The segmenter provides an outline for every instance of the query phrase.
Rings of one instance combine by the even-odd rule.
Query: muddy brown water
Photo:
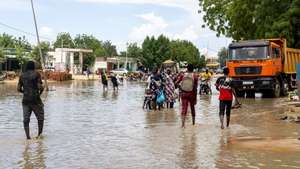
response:
[[[180,118],[178,102],[174,110],[166,110],[155,112],[148,112],[142,109],[144,86],[138,83],[132,83],[128,82],[121,87],[118,93],[111,92],[103,93],[101,85],[96,81],[72,81],[74,82],[57,83],[51,84],[52,91],[42,96],[45,106],[46,116],[44,138],[26,142],[22,126],[21,95],[16,92],[16,85],[6,84],[0,84],[0,168],[22,168],[26,169],[37,168],[81,168],[85,169],[96,168],[118,169],[122,168],[151,169],[161,168],[166,169],[191,169],[266,168],[278,169],[287,168],[300,168],[300,152],[299,148],[300,142],[300,125],[278,120],[278,115],[281,111],[281,107],[277,107],[284,99],[268,99],[254,98],[241,100],[243,107],[232,112],[232,124],[230,128],[223,131],[219,129],[218,112],[218,97],[215,90],[213,96],[204,96],[198,100],[197,109],[196,126],[192,126],[190,116],[185,130],[180,128]],[[37,123],[33,115],[31,121],[31,135],[36,134]]]

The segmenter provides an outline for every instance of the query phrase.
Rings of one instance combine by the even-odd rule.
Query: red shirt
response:
[[[219,100],[224,101],[232,101],[233,99],[233,92],[232,88],[231,79],[227,77],[223,76],[225,77],[222,77],[218,78],[216,83],[215,85],[220,92],[219,99]]]

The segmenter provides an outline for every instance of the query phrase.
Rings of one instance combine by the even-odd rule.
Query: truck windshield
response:
[[[229,59],[232,60],[251,60],[262,59],[266,59],[268,54],[268,47],[266,46],[260,46],[256,47],[247,47],[231,48],[229,52]]]

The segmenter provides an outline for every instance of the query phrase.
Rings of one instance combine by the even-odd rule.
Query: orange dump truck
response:
[[[271,97],[278,97],[281,95],[286,95],[289,89],[292,89],[296,87],[296,67],[297,63],[300,63],[300,49],[287,48],[285,39],[267,39],[265,40],[254,40],[235,42],[229,45],[229,59],[227,62],[227,67],[229,68],[230,72],[229,76],[233,79],[233,85],[235,88],[238,96],[250,95],[254,95],[256,92],[260,92]]]

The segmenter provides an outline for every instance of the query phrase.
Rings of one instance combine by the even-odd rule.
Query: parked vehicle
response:
[[[227,67],[229,68],[230,72],[229,76],[232,78],[235,89],[238,96],[244,96],[245,92],[249,95],[253,95],[257,92],[261,92],[266,95],[270,95],[272,97],[277,97],[287,95],[288,90],[296,87],[296,64],[300,62],[300,49],[287,48],[285,39],[266,39],[264,40],[253,40],[236,42],[229,45],[229,59],[227,62]]]
[[[128,72],[129,71],[124,68],[120,68],[122,69],[111,70],[110,73],[114,73],[114,74],[123,76],[127,74]]]

